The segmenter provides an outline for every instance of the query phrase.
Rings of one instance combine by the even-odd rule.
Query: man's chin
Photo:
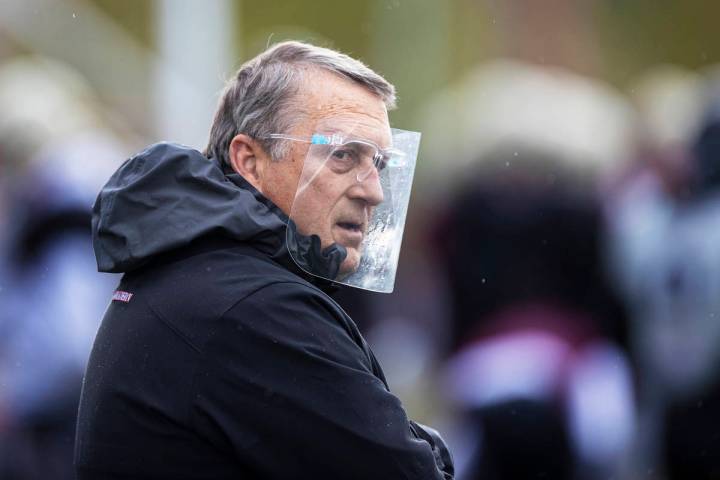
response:
[[[349,276],[355,272],[359,268],[360,262],[360,255],[357,249],[351,248],[347,248],[347,256],[343,262],[340,266],[338,275],[337,279],[341,280]]]

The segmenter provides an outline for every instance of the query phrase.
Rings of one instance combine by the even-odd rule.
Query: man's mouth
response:
[[[362,233],[362,226],[360,223],[346,222],[338,222],[337,225],[343,229],[351,231],[356,231]]]
[[[361,223],[349,221],[340,221],[335,224],[337,229],[337,235],[336,240],[341,244],[347,246],[353,246],[357,247],[362,242],[364,235],[364,225]]]

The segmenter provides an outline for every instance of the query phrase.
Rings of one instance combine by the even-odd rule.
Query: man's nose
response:
[[[369,172],[365,172],[361,175],[356,176],[356,182],[348,189],[348,195],[350,198],[364,200],[369,206],[375,206],[381,203],[384,199],[384,195],[380,181],[379,173],[377,169],[373,167]]]

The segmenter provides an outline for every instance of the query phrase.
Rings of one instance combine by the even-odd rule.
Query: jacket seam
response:
[[[220,319],[224,317],[228,312],[234,308],[239,304],[251,296],[266,288],[274,285],[285,284],[293,284],[297,285],[306,286],[306,285],[300,282],[289,280],[278,280],[263,285],[251,291],[233,303],[220,314],[217,318]]]
[[[201,347],[199,347],[188,338],[178,329],[154,308],[149,302],[145,300],[145,303],[153,314],[155,316],[168,328],[178,337],[191,348],[198,353],[202,353]]]
[[[250,292],[235,302],[221,313],[217,318],[221,319],[231,310],[254,294],[270,286],[283,284],[294,285],[298,285],[323,296],[343,314],[346,319],[350,321],[357,330],[357,326],[352,319],[342,308],[338,303],[327,294],[314,285],[308,283],[291,280],[279,280],[265,284]],[[369,350],[365,351],[364,345],[365,341],[361,334],[359,336],[360,344],[356,345],[363,353],[370,367],[370,371],[375,375],[372,369],[373,361]],[[357,343],[354,334],[345,326],[341,324],[340,326],[345,332],[353,343]],[[216,332],[213,332],[208,338],[206,343],[210,343],[215,336]],[[388,383],[381,379],[381,380],[389,391]],[[201,352],[201,356],[204,357],[204,352]],[[193,380],[193,389],[194,387],[194,378]]]

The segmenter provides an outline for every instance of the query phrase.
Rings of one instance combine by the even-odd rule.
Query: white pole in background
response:
[[[233,57],[233,45],[235,36],[234,7],[237,3],[230,0],[216,0],[203,2],[192,0],[159,0],[155,2],[157,46],[158,54],[163,61],[157,63],[155,75],[155,90],[154,94],[156,127],[161,139],[184,144],[199,149],[204,149],[220,90],[238,62]]]

